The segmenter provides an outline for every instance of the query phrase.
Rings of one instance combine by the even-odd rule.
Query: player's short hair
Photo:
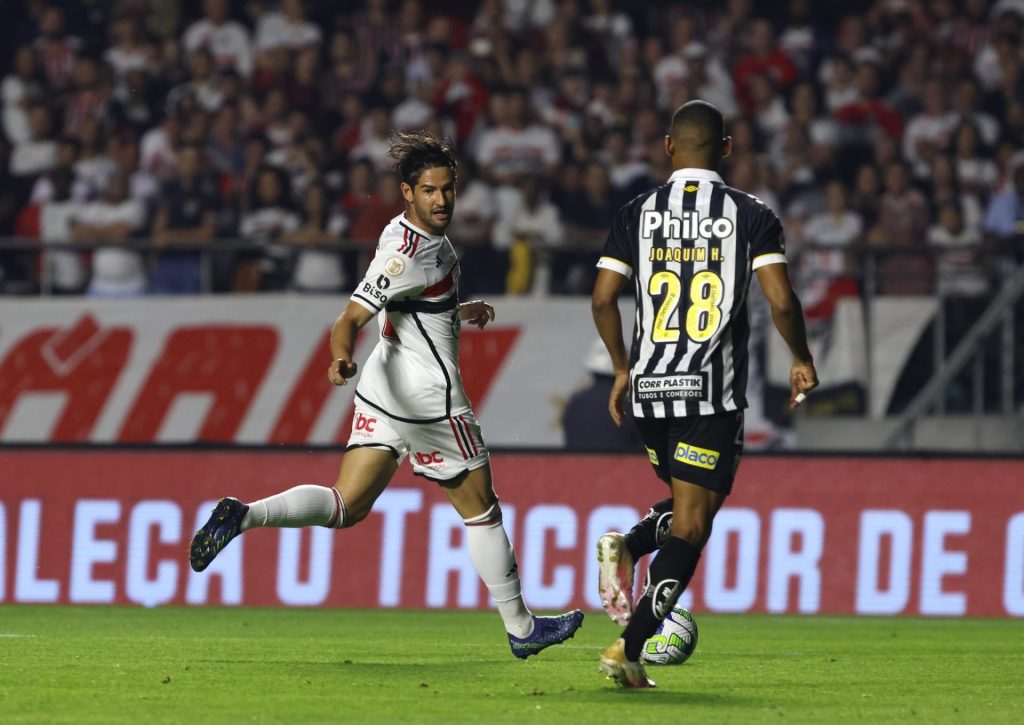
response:
[[[422,172],[428,169],[442,167],[448,167],[454,176],[457,172],[457,162],[450,139],[440,138],[425,131],[403,131],[393,131],[390,139],[388,153],[396,161],[395,165],[402,181],[414,187]]]
[[[704,152],[717,156],[721,156],[725,129],[724,117],[720,110],[712,104],[701,100],[692,100],[679,107],[673,114],[668,134],[678,143],[684,142],[691,150]]]

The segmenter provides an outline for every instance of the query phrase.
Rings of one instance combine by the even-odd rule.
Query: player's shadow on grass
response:
[[[639,690],[609,687],[596,692],[581,691],[579,700],[608,705],[611,702],[628,702],[631,706],[638,704],[643,700],[647,700],[653,705],[677,704],[682,705],[701,705],[735,707],[748,707],[758,705],[766,705],[763,701],[748,697],[717,693],[690,692],[662,687],[646,690]]]

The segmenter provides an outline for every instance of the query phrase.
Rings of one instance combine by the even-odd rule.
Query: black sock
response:
[[[671,609],[692,578],[700,558],[701,549],[679,537],[671,536],[650,566],[645,590],[637,603],[631,620],[623,633],[626,657],[631,661],[638,661],[647,638],[654,634],[661,622]]]
[[[625,536],[625,543],[635,563],[643,556],[658,550],[667,540],[671,531],[673,498],[668,498],[653,505],[649,511]]]

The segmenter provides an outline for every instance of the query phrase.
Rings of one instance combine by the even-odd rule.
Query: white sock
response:
[[[312,485],[300,485],[283,492],[249,504],[249,509],[242,521],[241,526],[242,531],[258,527],[301,527],[318,525],[333,528],[343,528],[345,516],[345,507],[340,495],[334,488]]]
[[[533,629],[532,614],[523,600],[515,555],[502,523],[500,507],[496,502],[486,513],[469,519],[464,519],[471,559],[478,574],[485,584],[496,603],[507,632],[519,638],[529,636]]]

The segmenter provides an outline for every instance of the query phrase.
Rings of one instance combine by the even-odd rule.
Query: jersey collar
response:
[[[394,223],[396,222],[407,227],[411,230],[424,237],[434,240],[439,240],[444,238],[445,234],[438,235],[430,233],[414,224],[406,217],[404,212],[397,216],[391,221]]]
[[[669,182],[685,180],[709,181],[713,182],[724,183],[722,177],[715,171],[706,169],[694,168],[684,168],[675,170],[669,178]]]

